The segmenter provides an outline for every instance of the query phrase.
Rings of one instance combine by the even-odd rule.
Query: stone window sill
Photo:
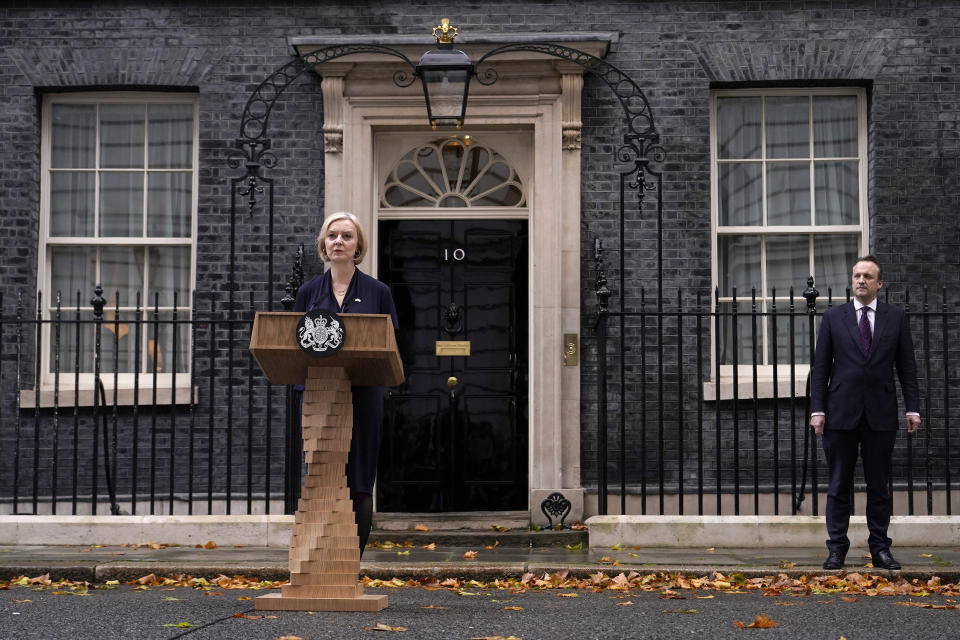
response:
[[[168,384],[156,389],[156,405],[161,406],[197,404],[198,400],[198,387],[191,388],[189,384],[177,385],[175,389]],[[56,404],[61,410],[70,409],[75,406],[80,407],[92,407],[94,403],[94,388],[65,388],[61,387],[57,393]],[[152,386],[140,386],[135,403],[133,387],[119,386],[117,390],[116,406],[132,406],[136,404],[143,408],[154,405],[154,390]],[[34,409],[37,405],[37,389],[21,389],[20,394],[20,409]],[[39,391],[39,407],[44,408],[53,408],[55,404],[54,399],[54,388],[43,385]],[[114,402],[114,389],[108,386],[105,389],[105,406],[112,407]]]
[[[738,400],[767,399],[789,399],[791,395],[791,381],[789,372],[779,372],[777,377],[776,394],[774,392],[774,382],[770,367],[761,367],[758,371],[756,382],[756,397],[754,393],[754,381],[752,367],[738,373],[736,388]],[[806,383],[809,369],[808,365],[796,366],[793,397],[800,398],[807,398]],[[732,400],[734,396],[734,376],[721,374],[719,388],[719,397],[721,401]],[[707,402],[715,402],[718,398],[718,386],[715,378],[702,383],[703,400]]]

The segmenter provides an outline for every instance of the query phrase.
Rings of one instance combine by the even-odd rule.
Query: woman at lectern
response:
[[[331,265],[324,273],[301,286],[297,294],[294,310],[301,312],[317,309],[339,313],[390,314],[394,328],[398,328],[397,312],[388,286],[376,279],[361,272],[356,265],[363,261],[367,248],[366,237],[359,221],[351,212],[336,212],[324,219],[317,241],[319,258]],[[352,441],[346,468],[347,482],[356,517],[361,556],[368,539],[372,523],[373,491],[382,436],[384,387],[352,386],[353,420]]]

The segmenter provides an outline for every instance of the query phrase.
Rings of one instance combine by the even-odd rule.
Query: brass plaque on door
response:
[[[471,341],[436,341],[435,345],[436,351],[436,356],[470,356]]]

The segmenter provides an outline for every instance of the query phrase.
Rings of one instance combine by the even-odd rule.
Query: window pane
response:
[[[117,313],[115,309],[115,299],[111,298],[104,310],[104,318],[101,334],[101,373],[131,373],[135,371],[136,333],[136,312],[123,312]]]
[[[150,173],[148,179],[149,183],[148,200],[148,235],[152,237],[191,237],[191,182],[192,174],[187,172]]]
[[[416,161],[429,181],[425,181],[422,189],[425,193],[430,194],[434,193],[441,194],[444,187],[443,173],[440,164],[440,160],[437,151],[433,146],[428,145],[422,147],[416,151]],[[409,157],[414,154],[408,154]]]
[[[768,225],[807,225],[811,224],[810,205],[809,163],[789,163],[768,164],[767,183],[767,200]]]
[[[767,351],[768,357],[768,364],[773,364],[774,334],[776,338],[777,363],[779,366],[788,365],[794,361],[798,364],[805,364],[810,362],[810,334],[809,319],[806,312],[806,300],[800,295],[806,287],[805,283],[803,289],[795,290],[793,321],[793,348],[791,352],[790,336],[791,332],[791,316],[788,300],[778,301],[775,315],[771,314],[768,318],[767,324],[769,340]],[[789,373],[780,373],[780,381],[789,381]],[[825,306],[818,310],[822,312]],[[820,320],[814,320],[818,325]],[[803,379],[798,373],[798,379]]]
[[[760,238],[756,236],[719,236],[718,241],[718,262],[720,295],[725,297],[733,295],[733,288],[736,287],[738,298],[749,296],[752,288],[759,288],[761,283],[760,274]]]
[[[834,299],[846,299],[846,289],[850,287],[852,269],[859,252],[859,238],[857,234],[830,235],[814,235],[814,251],[815,285],[819,292],[822,299],[827,299],[828,293],[828,288],[832,289],[832,295]]]
[[[159,306],[173,307],[173,292],[177,292],[177,307],[184,307],[189,306],[190,274],[190,249],[186,247],[150,247],[149,252],[150,278],[149,283],[149,306],[154,306],[156,298],[154,294],[159,294]]]
[[[96,125],[95,127],[96,105],[54,104],[51,110],[52,125],[51,136],[51,168],[94,168]]]
[[[719,166],[719,224],[723,226],[758,225],[762,224],[762,193],[761,164],[726,163]]]
[[[400,186],[389,186],[385,192],[384,197],[384,202],[389,206],[394,207],[417,206],[435,206],[435,201],[428,200],[420,195]],[[418,172],[417,177],[421,177]]]
[[[50,235],[64,237],[90,237],[94,235],[94,174],[90,172],[71,172],[60,171],[50,173]]]
[[[859,224],[859,181],[857,161],[845,161],[841,162],[818,162],[814,164],[816,208],[816,224],[821,225],[848,225]]]
[[[193,118],[193,104],[152,104],[148,106],[149,127],[148,131],[149,139],[148,152],[150,168],[190,168],[192,164]]]
[[[797,295],[805,289],[807,279],[810,274],[809,251],[809,237],[805,235],[780,235],[767,237],[766,242],[767,281],[765,290],[768,294],[775,288],[778,296],[788,295],[791,285]]]
[[[486,148],[480,147],[472,147],[468,154],[462,181],[462,187],[465,192],[476,179],[486,167],[490,160],[490,155]]]
[[[111,172],[101,172],[100,177],[101,182],[100,205],[100,235],[105,237],[118,236],[142,236],[143,173]]]
[[[816,157],[854,157],[858,155],[857,132],[857,96],[816,96],[813,100],[814,136],[814,152]]]
[[[116,293],[120,292],[120,306],[134,306],[136,302],[136,294],[143,291],[143,249],[136,247],[106,247],[101,250],[101,281],[108,307],[115,305]]]
[[[49,305],[54,305],[56,292],[61,292],[64,306],[75,306],[77,290],[81,295],[81,305],[85,307],[89,305],[89,300],[92,296],[96,278],[95,261],[96,249],[92,247],[52,247],[51,252],[51,278],[52,294],[47,301]]]
[[[761,100],[758,96],[748,98],[717,98],[717,131],[718,157],[724,159],[761,158]]]
[[[512,207],[520,205],[523,199],[523,195],[520,189],[516,186],[511,184],[492,191],[483,197],[477,199],[472,202],[472,206],[493,206]]]
[[[177,323],[174,329],[173,312],[162,312],[158,314],[155,322],[154,314],[151,310],[147,314],[144,330],[147,337],[146,356],[143,360],[145,372],[152,373],[156,362],[156,373],[169,373],[174,371],[174,364],[177,373],[187,373],[189,369],[189,325],[180,323],[190,319],[188,315],[182,312],[177,312]],[[176,339],[174,343],[174,336],[176,331]],[[174,354],[174,344],[177,346]]]
[[[144,104],[108,104],[101,106],[100,158],[101,168],[124,168],[143,167],[144,127]]]
[[[59,370],[61,374],[71,374],[75,371],[86,372],[92,372],[94,368],[93,358],[94,352],[94,324],[76,324],[75,293],[72,302],[73,309],[67,310],[66,306],[62,307],[59,329]],[[55,341],[57,337],[57,323],[51,327],[49,351],[49,369],[51,373],[57,371],[57,351]],[[72,375],[60,378],[61,387],[74,384]],[[81,319],[90,319],[90,311],[81,311]],[[87,304],[91,293],[86,300],[82,299],[81,304]],[[77,346],[79,329],[79,351]]]
[[[768,97],[765,102],[766,133],[767,158],[809,158],[809,100],[807,96],[787,96],[785,97]]]
[[[756,337],[754,341],[753,324],[750,302],[740,302],[737,306],[736,328],[737,336],[733,335],[734,320],[732,303],[723,303],[719,305],[720,315],[720,333],[718,343],[720,350],[720,364],[733,364],[735,345],[738,365],[753,365],[755,355],[758,364],[762,364],[762,321],[759,315],[757,319]]]
[[[448,141],[442,145],[442,155],[448,181],[447,188],[451,191],[458,191],[459,174],[465,150],[463,144],[455,141]]]

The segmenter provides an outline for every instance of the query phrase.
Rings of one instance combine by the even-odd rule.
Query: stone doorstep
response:
[[[820,516],[638,516],[606,515],[587,518],[590,549],[601,549],[618,545],[669,548],[751,547],[770,548],[823,547],[826,537],[824,518]],[[888,533],[897,546],[954,546],[960,544],[960,516],[893,516]],[[868,535],[865,516],[852,516],[848,535],[853,543],[866,542]]]
[[[402,513],[380,512],[374,513],[373,520],[374,530],[386,532],[391,531],[415,531],[415,527],[421,524],[436,532],[464,530],[476,531],[481,530],[494,530],[494,527],[501,527],[512,530],[527,529],[530,521],[528,511],[504,511],[502,512],[457,512],[435,513]]]
[[[559,530],[532,531],[525,528],[520,530],[498,531],[487,529],[447,531],[443,530],[425,532],[421,531],[373,530],[368,541],[368,546],[389,542],[400,544],[409,542],[418,547],[435,543],[439,547],[467,547],[480,546],[485,547],[494,545],[507,548],[541,548],[575,546],[580,544],[582,549],[588,548],[588,532],[584,530]]]

